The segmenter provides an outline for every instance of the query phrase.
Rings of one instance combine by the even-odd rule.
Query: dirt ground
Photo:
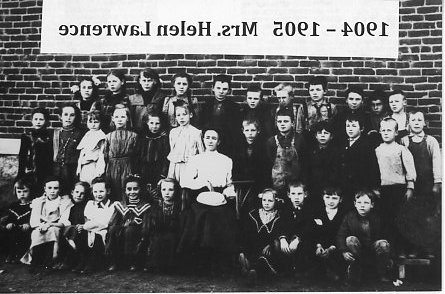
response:
[[[73,293],[84,292],[126,292],[130,293],[143,292],[248,292],[252,291],[259,292],[288,292],[327,291],[331,292],[342,291],[410,291],[414,290],[431,291],[441,290],[440,277],[423,268],[407,268],[407,278],[402,286],[396,287],[390,282],[383,284],[378,284],[374,282],[366,282],[361,287],[352,288],[341,283],[337,284],[331,284],[321,281],[299,281],[289,277],[279,277],[272,281],[258,281],[255,286],[249,287],[244,279],[234,273],[227,276],[199,276],[191,274],[172,275],[137,272],[133,273],[121,271],[111,274],[104,272],[100,272],[89,275],[84,275],[68,272],[41,270],[31,273],[26,265],[4,264],[0,266],[0,270],[4,270],[0,275],[0,293],[13,292],[69,292]]]

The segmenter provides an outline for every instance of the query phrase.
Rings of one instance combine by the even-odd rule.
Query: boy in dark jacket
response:
[[[379,216],[372,211],[375,203],[375,195],[370,191],[360,191],[355,194],[355,210],[350,212],[345,216],[337,234],[337,248],[342,252],[343,258],[348,265],[346,275],[349,282],[354,283],[359,283],[361,278],[361,271],[365,262],[375,265],[376,270],[380,281],[387,281],[386,273],[392,262],[390,258],[390,246],[385,229],[385,225],[381,220]]]

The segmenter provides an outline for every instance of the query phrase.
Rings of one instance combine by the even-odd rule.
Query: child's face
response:
[[[267,192],[263,194],[262,199],[262,206],[265,211],[270,211],[274,209],[275,207],[275,203],[276,201],[274,197],[273,193],[269,192]]]
[[[288,91],[282,90],[278,91],[276,91],[276,95],[280,106],[288,106],[291,102],[291,96],[290,96]]]
[[[186,93],[189,87],[189,85],[186,77],[179,77],[175,79],[174,84],[174,88],[177,96],[184,96]]]
[[[406,105],[406,101],[405,97],[401,94],[394,94],[396,95],[391,95],[389,98],[389,105],[393,113],[399,113],[404,110],[404,108]]]
[[[227,82],[216,81],[214,87],[213,85],[213,90],[215,97],[218,101],[222,101],[225,100],[230,90],[229,85]]]
[[[15,190],[17,198],[21,203],[26,203],[29,199],[30,195],[30,191],[29,187],[23,186],[23,188],[16,188]]]
[[[261,98],[261,92],[254,92],[248,91],[246,97],[246,101],[249,108],[254,109],[259,105]]]
[[[351,121],[347,120],[346,123],[346,132],[347,134],[350,139],[354,139],[360,136],[361,132],[361,130],[360,125],[358,121]]]
[[[139,82],[143,91],[146,92],[151,90],[155,84],[155,80],[154,80],[151,78],[143,76],[143,74],[140,74],[139,78]]]
[[[99,120],[95,119],[91,117],[89,117],[87,122],[87,126],[89,130],[99,130],[100,126],[100,124]]]
[[[91,98],[93,91],[93,85],[92,81],[84,80],[80,82],[80,91],[81,97],[85,100],[87,100]]]
[[[287,133],[291,130],[292,126],[292,122],[290,117],[288,116],[277,116],[276,122],[279,132],[283,134],[286,133]]]
[[[244,122],[243,123],[243,133],[245,137],[248,144],[253,144],[259,132],[259,131],[255,125],[256,124],[252,124]]]
[[[303,205],[305,197],[306,197],[306,193],[301,186],[297,187],[290,186],[292,187],[289,188],[288,196],[290,200],[294,207],[295,208],[300,206]]]
[[[125,109],[116,109],[113,113],[113,115],[112,120],[116,127],[116,129],[122,129],[126,127],[127,121],[128,119],[127,114]]]
[[[107,82],[109,90],[114,93],[119,93],[124,83],[124,81],[120,80],[118,77],[111,74],[107,76]]]
[[[95,201],[98,202],[106,201],[108,197],[108,190],[105,183],[96,183],[92,186],[92,190],[93,196]]]
[[[324,87],[320,84],[321,85],[309,85],[309,92],[311,99],[313,102],[317,102],[322,101],[326,92],[323,88]]]
[[[128,182],[126,185],[125,189],[125,193],[129,200],[135,200],[139,198],[140,190],[139,183],[137,182]]]
[[[85,190],[84,186],[80,185],[76,185],[73,190],[72,192],[72,196],[73,200],[75,203],[79,203],[83,201],[85,197]]]
[[[48,199],[52,200],[56,199],[59,195],[59,181],[50,181],[45,184],[45,188],[44,188],[46,196],[47,194]]]
[[[396,122],[394,121],[382,121],[380,127],[380,133],[382,137],[383,142],[388,143],[394,142],[398,133],[396,130]]]
[[[349,92],[347,99],[346,97],[346,102],[349,109],[353,110],[357,110],[358,109],[362,106],[363,102],[363,98],[360,94],[352,92],[350,94]]]
[[[149,116],[147,124],[150,132],[154,134],[158,133],[160,130],[161,125],[160,118],[156,116]]]
[[[217,132],[213,130],[207,130],[204,135],[203,138],[203,142],[207,151],[215,151],[217,148],[219,144],[219,136]]]
[[[324,202],[326,208],[331,209],[337,209],[339,204],[340,204],[342,199],[341,198],[339,195],[333,194],[332,195],[324,194],[323,198]]]
[[[189,125],[192,114],[186,108],[182,107],[176,107],[175,110],[175,114],[176,120],[180,126],[185,126]]]
[[[44,115],[41,113],[36,113],[32,116],[32,120],[31,121],[34,128],[35,129],[40,129],[45,125],[46,121]]]
[[[417,112],[413,114],[410,114],[409,119],[409,125],[411,133],[417,134],[421,133],[426,125],[423,113],[419,112]]]
[[[75,120],[75,111],[73,107],[64,107],[62,110],[62,116],[61,114],[62,126],[64,127],[68,127],[72,126]]]
[[[368,195],[364,195],[355,200],[355,202],[354,203],[358,213],[360,214],[358,215],[364,216],[368,215],[374,205]]]
[[[324,146],[328,145],[332,138],[332,134],[329,132],[323,129],[323,130],[317,132],[316,135],[316,140],[318,141],[319,145]]]
[[[173,201],[174,193],[174,183],[168,182],[161,182],[161,194],[164,202],[171,202]]]
[[[372,112],[376,115],[380,115],[382,112],[384,108],[384,106],[382,100],[378,99],[371,101],[371,108]]]

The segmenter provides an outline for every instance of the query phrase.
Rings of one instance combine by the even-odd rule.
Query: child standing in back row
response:
[[[316,123],[320,121],[324,121],[332,119],[336,115],[337,111],[336,106],[333,104],[328,102],[325,96],[327,92],[327,81],[326,77],[322,76],[315,76],[310,79],[307,86],[310,97],[311,100],[308,103],[304,102],[302,106],[298,110],[296,120],[296,132],[301,133],[305,133],[308,135],[306,139],[313,139],[309,133],[312,129],[312,126]]]
[[[400,142],[400,139],[408,134],[408,126],[409,122],[408,119],[408,115],[405,110],[407,104],[406,97],[403,91],[399,90],[396,90],[390,93],[388,100],[389,100],[389,106],[392,112],[390,116],[392,118],[397,122],[398,128],[398,133],[396,139],[397,142]]]
[[[191,122],[192,125],[197,126],[197,122],[199,121],[200,110],[200,106],[196,97],[191,98],[191,93],[192,77],[186,73],[179,73],[174,76],[172,80],[174,89],[175,96],[165,98],[162,107],[162,111],[166,117],[168,122],[168,126],[171,128],[178,126],[178,122],[176,121],[175,110],[175,102],[181,100],[185,102],[190,106],[190,110],[192,115]]]

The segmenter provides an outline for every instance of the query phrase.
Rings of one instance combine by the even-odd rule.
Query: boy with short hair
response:
[[[270,168],[268,160],[264,155],[266,152],[265,142],[260,140],[259,137],[261,133],[259,122],[255,119],[245,118],[242,123],[242,131],[245,138],[239,142],[233,158],[233,171],[232,173],[234,181],[250,181],[252,183],[240,184],[238,188],[243,192],[248,194],[247,197],[245,205],[241,207],[243,212],[247,212],[256,207],[254,202],[259,197],[256,197],[263,189],[270,186]]]
[[[315,268],[318,273],[326,274],[327,278],[333,281],[337,281],[341,273],[342,256],[336,247],[336,236],[339,228],[344,216],[344,211],[341,206],[342,198],[342,194],[339,188],[329,186],[323,189],[323,199],[324,205],[315,210],[312,219],[312,229],[311,233],[312,237],[311,244],[311,255],[314,259]]]
[[[328,102],[327,98],[325,96],[327,92],[327,80],[325,76],[312,76],[307,84],[308,91],[310,96],[310,100],[308,103],[304,102],[302,106],[298,109],[296,123],[296,132],[301,133],[305,131],[309,132],[314,124],[321,121],[325,121],[330,119],[337,114],[337,110],[334,104]]]
[[[273,91],[278,101],[278,105],[272,111],[272,117],[274,122],[276,122],[277,113],[281,110],[285,110],[292,113],[293,117],[294,131],[296,128],[296,120],[298,108],[297,106],[293,104],[294,95],[293,93],[294,89],[292,85],[288,83],[281,83],[275,87]],[[276,133],[276,128],[275,131]]]
[[[310,192],[310,196],[307,200],[312,207],[323,207],[323,196],[322,192],[323,186],[331,186],[337,183],[339,164],[339,157],[340,151],[338,147],[331,143],[334,137],[332,124],[327,121],[321,121],[316,123],[311,127],[315,138],[314,140],[315,144],[308,153],[308,173],[307,177],[308,181],[308,187]]]
[[[266,151],[270,166],[272,166],[271,174],[272,184],[274,188],[283,199],[286,192],[288,183],[292,181],[301,180],[306,174],[303,160],[306,156],[305,144],[303,136],[294,132],[293,124],[294,122],[293,112],[283,109],[277,112],[276,117],[276,123],[279,133],[276,135],[268,139],[266,143]]]
[[[370,140],[374,143],[376,148],[381,142],[380,129],[380,123],[388,114],[388,95],[382,89],[378,89],[373,91],[369,97],[370,107],[370,114],[371,128],[368,133]]]
[[[409,124],[410,134],[402,138],[401,142],[412,153],[414,161],[416,173],[416,183],[414,193],[417,199],[421,197],[427,202],[431,204],[439,204],[438,199],[429,199],[428,196],[440,197],[442,178],[442,162],[440,148],[438,141],[432,136],[425,134],[424,129],[426,127],[425,118],[423,112],[416,110],[409,112]]]
[[[335,141],[339,144],[347,138],[347,135],[344,128],[346,119],[349,115],[353,114],[359,117],[362,122],[361,126],[364,130],[364,134],[367,134],[371,128],[371,124],[369,114],[365,111],[364,102],[364,93],[362,89],[356,86],[350,86],[347,90],[345,95],[346,99],[346,106],[348,107],[342,109],[342,111],[339,111],[334,119],[334,127]]]
[[[341,224],[336,237],[338,250],[342,253],[344,259],[348,265],[346,275],[348,282],[353,283],[360,283],[361,277],[361,271],[365,264],[374,264],[376,268],[380,281],[388,281],[386,276],[388,269],[392,266],[392,262],[390,258],[390,244],[387,240],[386,224],[373,210],[375,202],[375,195],[370,191],[364,190],[356,193],[354,203],[355,209],[347,214],[344,218]]]
[[[310,239],[311,219],[312,213],[304,202],[308,195],[307,187],[302,182],[292,181],[288,185],[287,197],[283,213],[283,217],[287,225],[287,229],[286,238],[282,238],[279,240],[281,249],[287,256],[291,255],[291,258],[284,256],[286,260],[282,263],[290,265],[298,277],[307,269],[307,265],[310,247]]]
[[[260,124],[260,128],[259,139],[263,141],[267,140],[272,134],[273,127],[273,123],[270,111],[268,104],[264,103],[263,98],[263,92],[260,86],[256,84],[253,84],[248,87],[246,94],[246,103],[241,106],[241,119],[244,120],[248,119],[253,120],[257,120]]]
[[[373,145],[369,142],[367,137],[363,135],[363,121],[361,116],[357,114],[352,114],[345,118],[345,128],[348,139],[343,142],[342,149],[340,154],[339,177],[339,182],[344,193],[344,198],[343,203],[347,209],[353,208],[353,194],[359,189],[365,188],[375,190],[379,187],[380,181],[379,169]]]
[[[407,103],[405,93],[401,90],[396,90],[389,94],[388,100],[390,109],[392,113],[391,113],[390,117],[394,119],[397,123],[398,127],[398,134],[396,140],[398,142],[400,142],[400,139],[408,134],[408,115],[405,110]]]
[[[221,143],[219,147],[220,152],[231,157],[234,150],[234,144],[241,136],[239,131],[240,121],[240,113],[238,104],[227,98],[231,90],[231,77],[227,75],[218,75],[214,77],[212,89],[214,97],[204,103],[200,126],[205,127],[210,127],[218,128],[221,132]]]
[[[383,142],[380,146],[375,149],[375,153],[377,158],[381,177],[381,196],[380,200],[382,217],[390,229],[395,242],[395,247],[401,258],[405,258],[405,249],[408,249],[407,242],[399,233],[395,225],[395,219],[399,212],[404,202],[413,196],[414,184],[416,181],[416,171],[412,154],[406,147],[397,143],[396,139],[398,131],[398,123],[392,118],[386,118],[382,120],[380,130]]]

